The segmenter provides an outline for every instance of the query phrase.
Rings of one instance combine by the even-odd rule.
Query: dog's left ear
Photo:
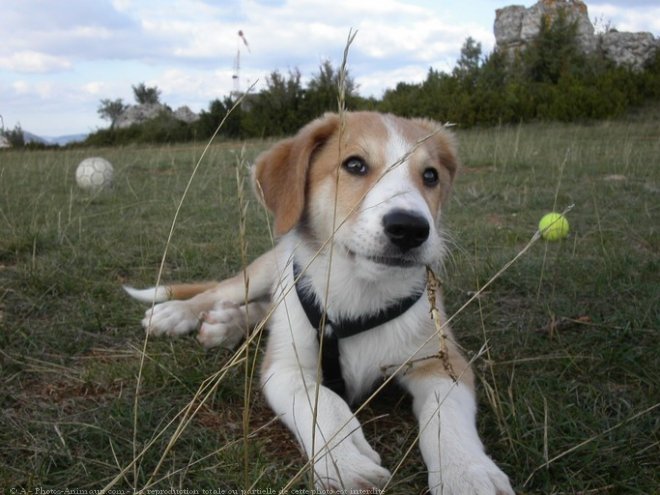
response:
[[[446,188],[449,189],[454,179],[459,168],[458,149],[457,141],[454,134],[443,125],[437,122],[427,119],[414,119],[414,122],[427,130],[430,136],[427,142],[434,150],[437,157],[443,167],[447,170],[451,183]]]
[[[307,173],[315,152],[339,129],[339,117],[335,114],[328,114],[304,126],[294,137],[281,141],[258,157],[255,166],[253,179],[257,195],[274,214],[274,228],[276,235],[282,235],[291,230],[299,221],[304,211],[307,177]]]

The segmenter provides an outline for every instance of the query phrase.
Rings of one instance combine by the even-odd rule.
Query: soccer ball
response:
[[[83,160],[78,166],[76,170],[76,182],[80,188],[93,192],[97,192],[109,188],[112,184],[114,170],[111,163],[106,159],[98,157],[91,157]]]

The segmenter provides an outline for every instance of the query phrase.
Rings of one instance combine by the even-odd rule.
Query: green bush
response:
[[[176,119],[171,115],[165,112],[152,119],[140,124],[134,124],[125,128],[118,128],[102,129],[89,135],[83,144],[91,146],[112,146],[139,143],[150,143],[154,144],[191,141],[198,138],[196,127]]]
[[[17,124],[13,130],[5,129],[0,129],[0,135],[4,136],[9,143],[12,147],[17,148],[24,147],[26,143],[25,142],[24,134],[20,124]]]
[[[442,121],[451,121],[463,127],[525,121],[580,121],[618,117],[631,110],[660,99],[660,51],[641,73],[625,67],[616,67],[599,52],[587,55],[580,51],[576,42],[576,27],[561,14],[552,22],[544,18],[538,38],[512,60],[507,60],[503,54],[495,52],[482,59],[480,46],[470,38],[466,40],[456,67],[450,74],[429,70],[426,80],[420,84],[399,83],[394,89],[386,91],[377,108],[405,116],[427,116]]]

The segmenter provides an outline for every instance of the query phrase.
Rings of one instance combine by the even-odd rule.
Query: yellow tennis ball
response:
[[[552,212],[543,216],[539,223],[539,229],[543,238],[549,241],[557,241],[567,237],[569,230],[569,224],[565,217],[558,213]]]

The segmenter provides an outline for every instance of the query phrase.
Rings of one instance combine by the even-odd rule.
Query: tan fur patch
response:
[[[416,119],[405,125],[400,126],[400,130],[406,138],[415,142],[423,138],[423,142],[412,156],[410,171],[415,182],[427,201],[432,211],[437,212],[441,205],[445,203],[448,198],[458,166],[457,149],[454,137],[446,129],[436,122],[424,119]],[[437,170],[439,175],[439,187],[429,188],[423,184],[422,175],[425,168],[433,168]],[[415,133],[411,134],[413,128]]]
[[[472,390],[474,390],[474,374],[468,362],[461,354],[449,338],[448,340],[447,350],[449,358],[449,363],[461,383],[465,384]],[[411,379],[432,378],[448,378],[450,375],[440,358],[431,358],[413,366],[411,370],[406,373],[406,377]]]
[[[320,146],[337,130],[339,121],[337,115],[327,115],[314,121],[306,126],[294,137],[283,141],[264,153],[257,159],[255,173],[256,190],[267,206],[274,213],[275,221],[275,233],[279,235],[286,233],[296,225],[302,216],[305,204],[305,186],[308,169],[315,151]]]
[[[379,115],[367,113],[346,114],[346,125],[340,141],[340,131],[336,132],[325,144],[316,157],[309,173],[307,187],[309,197],[316,197],[320,194],[325,194],[329,209],[334,207],[336,197],[338,222],[343,221],[356,211],[361,201],[379,178],[386,166],[383,144],[387,138],[387,130]],[[342,163],[350,157],[362,158],[370,169],[366,176],[354,176],[341,169]]]
[[[188,299],[215,287],[218,285],[218,282],[205,282],[207,283],[185,284],[172,285],[168,287],[170,299],[181,300]]]

